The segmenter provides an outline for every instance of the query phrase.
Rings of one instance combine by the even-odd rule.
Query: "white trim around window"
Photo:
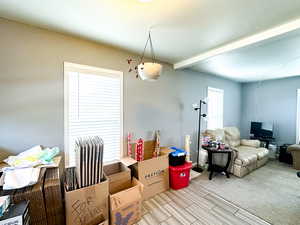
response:
[[[73,166],[74,162],[74,158],[72,154],[74,151],[70,143],[73,143],[72,138],[74,138],[77,134],[90,136],[97,135],[104,135],[104,163],[108,163],[108,159],[114,159],[111,161],[118,161],[123,155],[123,72],[119,71],[111,70],[90,66],[66,62],[64,62],[64,140],[65,162],[66,167]],[[105,152],[106,149],[113,149],[113,151],[119,151],[119,157],[116,152],[111,156]],[[110,108],[112,112],[112,116],[108,116]],[[113,140],[110,140],[110,136],[117,137]],[[110,121],[110,118],[114,118],[116,122]],[[98,134],[97,129],[104,134]],[[85,88],[79,86],[81,83]],[[107,98],[103,98],[100,96],[107,96]],[[110,84],[112,88],[107,88]],[[118,135],[121,140],[118,141]],[[99,86],[94,82],[98,82]],[[103,86],[105,82],[107,86]]]
[[[211,87],[208,87],[207,92],[207,129],[212,129],[223,128],[224,114],[224,90]]]
[[[298,89],[297,92],[297,118],[296,133],[296,143],[299,144],[300,144],[300,89]]]

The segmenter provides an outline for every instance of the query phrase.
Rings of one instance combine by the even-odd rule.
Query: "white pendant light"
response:
[[[156,62],[154,50],[152,42],[151,33],[151,29],[149,32],[148,38],[147,40],[142,54],[136,65],[135,64],[132,68],[131,64],[136,61],[131,58],[127,59],[127,63],[131,66],[130,67],[128,72],[136,71],[136,78],[140,77],[142,80],[147,81],[157,81],[160,76],[162,72],[162,65]],[[147,62],[144,61],[145,53],[145,52],[147,48],[149,42],[150,44],[151,56],[151,60]]]
[[[159,78],[162,71],[162,65],[157,63],[147,62],[146,63],[142,63],[138,65],[138,72],[139,76],[142,80],[151,81],[155,81]]]
[[[140,64],[138,66],[138,74],[141,79],[147,81],[155,81],[160,77],[162,70],[162,65],[158,63],[155,62],[155,55],[153,46],[152,41],[151,34],[151,30],[149,30],[149,33],[148,38],[145,45],[142,57],[141,58]],[[149,42],[150,42],[150,48],[151,52],[152,62],[145,62],[143,61],[147,47]]]
[[[150,30],[149,32],[148,39],[147,39],[142,56],[141,57],[140,62],[137,68],[138,75],[142,80],[149,81],[156,81],[160,76],[162,72],[162,65],[158,63],[156,63],[154,50],[152,42],[151,34]],[[145,62],[143,61],[145,54],[146,49],[148,45],[149,42],[150,44],[150,48],[151,52],[152,62]]]

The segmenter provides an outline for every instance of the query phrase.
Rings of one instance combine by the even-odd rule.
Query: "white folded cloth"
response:
[[[32,168],[34,167],[15,169],[11,169],[8,167],[6,168],[5,168],[3,172],[4,178],[3,190],[6,190],[17,189],[36,184],[38,180],[40,172],[40,168]]]

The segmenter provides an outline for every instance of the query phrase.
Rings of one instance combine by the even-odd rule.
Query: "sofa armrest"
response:
[[[291,152],[289,153],[296,151],[300,151],[300,144],[294,144],[296,145],[292,145],[287,148],[287,152]]]
[[[257,148],[261,147],[260,146],[260,141],[258,140],[254,140],[242,139],[241,141],[241,145],[243,146],[247,146]]]

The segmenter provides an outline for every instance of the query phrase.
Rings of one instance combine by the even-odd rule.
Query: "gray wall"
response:
[[[297,95],[297,91],[300,87],[300,77],[294,77],[290,78],[259,82],[249,83],[242,84],[242,105],[241,132],[243,137],[245,138],[249,137],[250,125],[250,121],[261,121],[274,122],[276,140],[279,145],[286,143],[295,143],[296,139],[296,119]]]
[[[224,79],[187,70],[181,71],[174,71],[170,65],[165,64],[163,76],[156,82],[144,82],[135,78],[135,74],[127,74],[128,67],[126,60],[132,53],[61,34],[5,20],[0,19],[0,103],[0,149],[14,153],[20,152],[34,145],[39,144],[50,146],[58,145],[63,150],[63,121],[64,117],[63,92],[63,62],[65,61],[123,71],[124,75],[124,133],[131,131],[138,135],[147,139],[152,138],[152,132],[156,129],[160,129],[162,134],[162,145],[176,145],[182,148],[185,134],[195,134],[197,127],[197,113],[192,109],[191,104],[206,96],[207,85],[225,90],[225,116],[224,121],[225,125],[232,125],[239,126],[240,120],[241,92],[241,84]]]

